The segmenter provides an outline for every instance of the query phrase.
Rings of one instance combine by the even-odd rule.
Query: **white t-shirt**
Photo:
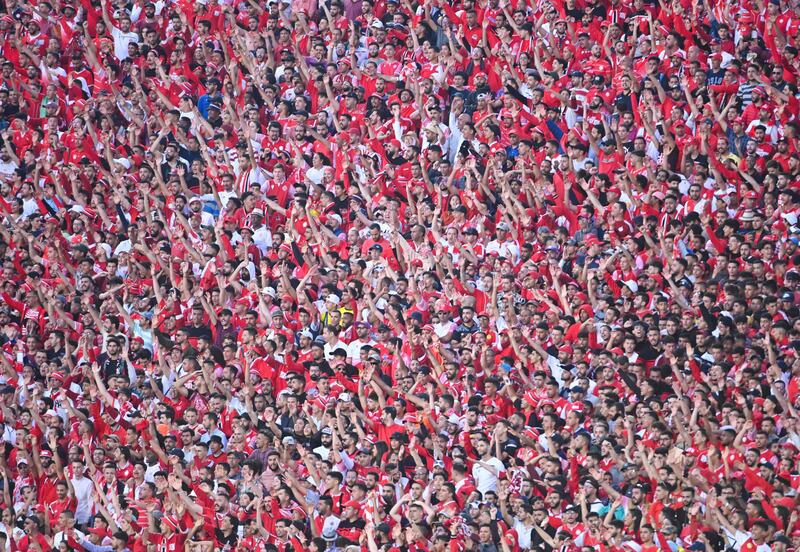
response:
[[[138,44],[139,40],[138,34],[132,31],[124,32],[119,28],[112,26],[111,31],[114,42],[114,47],[115,57],[121,61],[125,60],[129,57],[128,52],[128,45],[132,42]]]
[[[331,345],[327,343],[323,346],[325,359],[328,361],[332,360],[334,351],[340,348],[347,351],[349,346],[339,339],[337,342]]]
[[[159,463],[147,467],[145,474],[144,480],[147,482],[154,483],[155,481],[154,477],[156,473],[162,469]],[[193,455],[191,461],[186,455],[184,459],[188,462],[191,462],[193,459]]]
[[[347,348],[348,352],[348,356],[353,364],[357,366],[361,364],[361,359],[360,352],[362,347],[367,346],[371,346],[376,343],[372,340],[364,342],[358,339],[349,344]]]
[[[444,323],[438,323],[433,326],[435,334],[440,338],[442,338],[452,332],[455,332],[457,325],[452,321],[448,321]]]
[[[324,461],[329,459],[329,456],[332,450],[331,448],[321,445],[317,447],[311,452],[320,456]]]
[[[67,531],[60,531],[54,535],[53,540],[53,548],[58,549],[61,543],[67,541],[70,535]],[[81,531],[74,530],[77,535],[77,541],[80,542],[86,538],[86,535],[80,532]]]
[[[10,177],[11,174],[18,168],[18,164],[15,162],[10,160],[8,163],[0,161],[0,176],[4,178]]]
[[[80,524],[85,524],[89,522],[92,515],[93,503],[92,493],[94,489],[94,485],[90,479],[85,476],[79,479],[72,477],[71,482],[74,489],[77,503],[75,514],[75,521]]]
[[[318,169],[314,167],[309,168],[306,172],[306,176],[315,184],[319,185],[322,181],[323,176],[325,168],[324,166]]]
[[[39,212],[39,206],[34,197],[23,201],[23,212],[22,214],[24,218],[28,218],[34,214]]]
[[[494,252],[503,257],[512,259],[515,263],[519,260],[520,254],[520,248],[516,241],[513,240],[501,242],[494,240],[488,244],[486,248],[486,255],[490,254]]]
[[[533,527],[531,526],[527,526],[523,523],[515,518],[514,524],[513,528],[517,531],[518,537],[518,542],[519,546],[523,549],[527,549],[531,547],[531,538]]]
[[[16,445],[16,431],[11,426],[7,424],[3,424],[2,434],[1,438],[3,442],[7,442],[13,445]]]
[[[497,492],[498,480],[500,479],[494,473],[476,462],[473,466],[472,474],[478,490],[482,495],[489,491]],[[503,464],[497,457],[491,457],[487,460],[482,461],[500,472],[506,469]]]
[[[3,523],[0,522],[0,531],[6,534],[8,538],[6,540],[5,550],[10,552],[10,544],[12,541],[12,537],[14,540],[18,540],[25,536],[26,533],[21,529],[15,526],[13,526],[10,528]]]
[[[255,244],[263,254],[266,254],[267,250],[272,247],[272,236],[271,232],[267,226],[262,226],[256,230],[253,235],[253,241]]]

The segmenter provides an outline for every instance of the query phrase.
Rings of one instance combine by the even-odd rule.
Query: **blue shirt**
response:
[[[198,99],[197,106],[199,112],[200,112],[204,119],[208,119],[208,108],[211,103],[222,103],[222,96],[209,96],[207,93]]]
[[[113,546],[100,545],[96,545],[85,539],[80,543],[83,548],[89,552],[113,552],[114,550]],[[129,548],[126,547],[122,552],[130,552]]]

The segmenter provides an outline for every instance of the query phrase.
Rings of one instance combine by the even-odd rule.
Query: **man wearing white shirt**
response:
[[[73,475],[69,480],[73,490],[77,503],[75,514],[76,523],[84,526],[88,524],[91,518],[94,502],[92,496],[94,489],[94,485],[92,480],[84,476],[85,468],[83,462],[77,461],[72,463]]]
[[[2,429],[2,441],[8,443],[12,445],[16,445],[16,432],[13,426],[4,422],[5,421],[0,421],[0,429]]]
[[[495,253],[508,259],[512,259],[515,264],[519,259],[520,253],[520,249],[517,241],[513,239],[509,232],[510,228],[506,222],[500,222],[497,226],[497,238],[487,244],[486,251],[487,254]]]
[[[264,224],[264,211],[256,207],[251,213],[251,218],[253,230],[253,241],[260,251],[264,254],[272,247],[272,234],[268,226]]]
[[[332,360],[334,351],[341,349],[347,352],[348,346],[344,342],[339,339],[339,328],[332,325],[327,325],[323,330],[323,338],[325,342],[324,351],[325,358],[328,362]]]
[[[75,522],[74,513],[69,510],[64,510],[59,515],[57,527],[60,529],[53,537],[53,548],[58,549],[61,543],[67,540],[71,534],[74,535],[77,541],[81,541],[87,536],[75,529]]]
[[[0,153],[0,177],[4,180],[9,179],[16,169],[17,170],[19,168],[19,164],[11,158],[11,156],[3,149]]]
[[[214,226],[216,222],[213,215],[203,210],[203,202],[199,196],[194,196],[188,201],[189,212],[187,218],[188,218],[194,215],[199,215],[201,219],[201,225],[206,226]]]
[[[103,20],[106,25],[110,30],[114,41],[114,53],[116,58],[121,62],[129,57],[128,50],[129,43],[139,43],[139,37],[137,33],[131,31],[131,20],[127,12],[122,12],[119,16],[118,21],[120,26],[116,27],[108,16],[107,0],[101,0],[101,12]]]
[[[365,322],[356,322],[355,326],[358,338],[350,343],[347,349],[349,361],[355,366],[362,364],[361,355],[361,349],[365,346],[371,346],[375,344],[375,341],[369,336],[369,324]]]
[[[327,427],[322,429],[320,436],[321,444],[312,451],[313,453],[318,455],[323,461],[327,461],[332,450],[333,437],[331,428]]]
[[[477,151],[480,143],[477,137],[475,126],[469,119],[469,115],[461,114],[456,125],[457,133],[453,130],[453,126],[450,126],[451,134],[448,151],[448,157],[451,163],[454,163],[458,154],[461,150],[464,144],[476,151]]]
[[[497,492],[499,479],[505,470],[505,467],[501,460],[495,457],[490,454],[490,442],[487,437],[481,436],[477,443],[476,450],[479,459],[474,463],[472,473],[474,479],[478,490],[484,497],[486,493],[490,491]]]

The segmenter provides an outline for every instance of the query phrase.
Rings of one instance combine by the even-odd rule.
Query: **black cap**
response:
[[[181,449],[175,448],[170,451],[169,455],[172,456],[177,456],[180,460],[184,460],[184,453]]]

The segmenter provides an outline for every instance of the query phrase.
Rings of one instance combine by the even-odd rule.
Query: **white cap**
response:
[[[629,288],[632,292],[636,293],[638,290],[638,285],[636,281],[632,280],[625,280],[627,281],[623,281],[623,284]]]

